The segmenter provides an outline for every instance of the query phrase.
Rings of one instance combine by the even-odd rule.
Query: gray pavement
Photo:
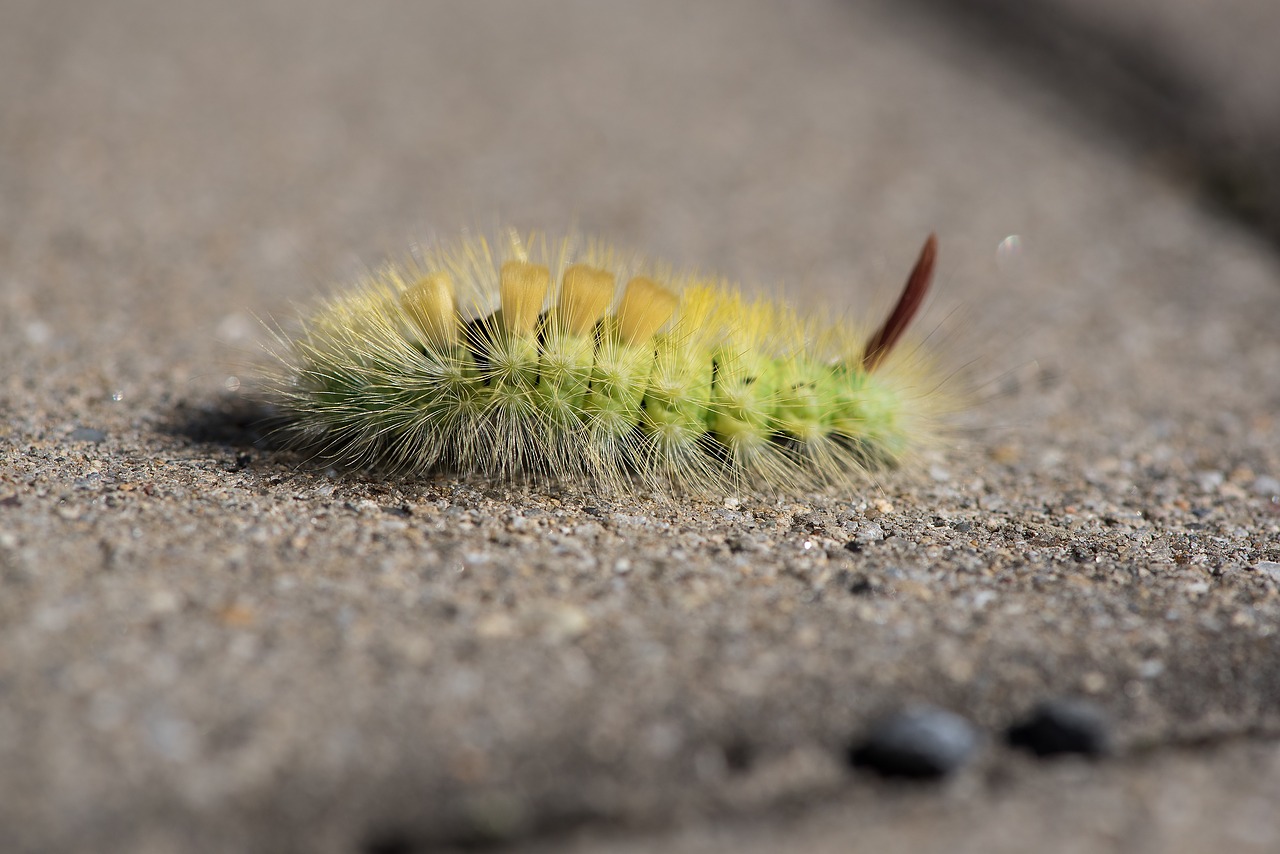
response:
[[[180,4],[117,2],[0,5],[0,777],[0,847],[22,851],[406,851],[494,844],[517,850],[825,850],[1274,851],[1278,843],[1280,579],[1280,266],[1268,241],[1203,205],[1185,182],[990,44],[928,9],[838,3]],[[407,243],[499,220],[528,228],[579,227],[687,266],[718,270],[755,288],[783,284],[801,305],[847,312],[889,301],[926,232],[941,235],[939,294],[925,320],[977,397],[945,447],[860,493],[684,499],[597,495],[581,484],[539,489],[324,473],[262,446],[233,387],[249,378],[262,317],[279,317]],[[880,713],[923,700],[967,715],[986,739],[975,763],[939,786],[890,785],[845,768],[844,747]],[[1102,762],[1035,762],[999,746],[999,732],[1038,699],[1087,696],[1114,719],[1119,754]]]

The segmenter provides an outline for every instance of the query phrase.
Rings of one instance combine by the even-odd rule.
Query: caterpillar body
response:
[[[854,325],[803,316],[776,300],[747,298],[725,282],[651,264],[595,241],[524,236],[512,231],[498,239],[466,238],[368,273],[356,287],[322,302],[293,335],[277,332],[267,392],[285,440],[347,465],[401,473],[448,472],[506,480],[549,478],[611,491],[631,487],[701,493],[747,488],[790,492],[862,480],[873,469],[900,462],[929,431],[933,382],[919,350],[896,347],[930,287],[937,240],[930,236],[894,310],[870,336]]]

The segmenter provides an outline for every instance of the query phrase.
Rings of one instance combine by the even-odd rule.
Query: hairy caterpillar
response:
[[[744,487],[794,491],[832,484],[849,485],[873,469],[898,463],[928,432],[932,383],[918,352],[895,346],[919,309],[931,282],[937,241],[930,235],[894,309],[872,335],[860,334],[855,326],[801,315],[777,301],[747,298],[722,281],[672,271],[619,253],[599,242],[520,235],[512,230],[501,239],[467,238],[369,273],[354,289],[324,301],[291,336],[278,332],[267,393],[286,440],[344,464],[400,472],[446,471],[504,479],[542,477],[616,490],[628,485],[699,493]]]

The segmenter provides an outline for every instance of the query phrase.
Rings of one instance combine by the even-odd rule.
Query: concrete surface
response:
[[[840,3],[178,4],[133,0],[111,4],[7,2],[0,9],[0,821],[7,849],[22,851],[406,851],[493,844],[516,850],[841,850],[1272,851],[1277,847],[1280,566],[1280,272],[1269,244],[1199,206],[1190,192],[1000,54],[926,11]],[[768,287],[783,281],[801,304],[850,311],[887,302],[928,230],[943,240],[938,298],[925,322],[979,391],[949,446],[857,495],[737,496],[702,502],[460,482],[329,475],[256,444],[251,416],[231,391],[252,363],[260,316],[279,316],[407,242],[499,219],[526,227],[579,226],[657,255]],[[844,768],[844,746],[878,714],[914,700],[941,704],[973,719],[989,740],[977,763],[939,787],[890,786]],[[1121,753],[1101,763],[1035,763],[998,747],[998,731],[1038,699],[1087,695],[1113,715]]]

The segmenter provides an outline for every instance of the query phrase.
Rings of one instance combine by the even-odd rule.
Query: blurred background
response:
[[[729,3],[526,2],[353,4],[301,2],[206,4],[125,0],[104,4],[8,1],[0,5],[2,185],[0,257],[12,270],[52,253],[99,252],[111,258],[146,246],[146,272],[171,289],[185,258],[218,259],[221,277],[211,298],[260,307],[297,292],[307,281],[340,275],[353,252],[368,261],[435,233],[496,221],[555,228],[571,223],[665,255],[759,281],[801,277],[831,289],[847,269],[895,278],[926,231],[942,227],[952,245],[974,239],[989,255],[1007,234],[1037,232],[1043,244],[1062,196],[1079,192],[1073,148],[1110,148],[1273,236],[1277,234],[1280,63],[1273,49],[1280,8],[1264,0],[1106,3],[1100,0]],[[217,310],[193,296],[200,317]],[[113,310],[90,299],[95,315]]]
[[[1100,136],[1117,136],[1127,141],[1136,155],[1161,165],[1170,178],[1192,185],[1220,208],[1265,231],[1273,240],[1280,237],[1280,55],[1274,48],[1280,28],[1280,7],[1262,0],[1238,0],[1209,4],[1186,0],[1110,3],[1099,0],[1038,0],[1028,3],[1005,0],[962,0],[958,2],[921,1],[905,4],[944,23],[955,37],[988,46],[1016,73],[1028,76],[1036,86],[1052,91],[1069,106],[1068,120],[1088,120]]]

